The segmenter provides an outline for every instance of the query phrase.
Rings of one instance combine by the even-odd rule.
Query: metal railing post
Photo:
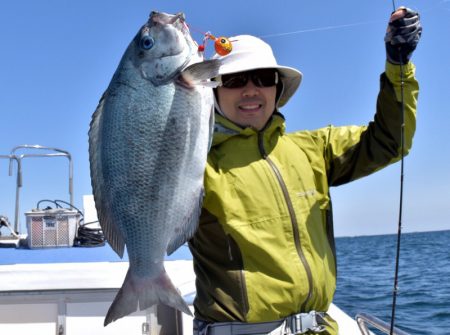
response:
[[[368,314],[364,313],[358,313],[355,318],[362,335],[368,335],[373,334],[368,330],[367,324],[381,331],[386,334],[390,334],[390,324],[387,323],[378,318]],[[394,328],[393,335],[409,335],[409,334],[397,328]]]
[[[19,201],[19,189],[21,186],[22,181],[21,177],[22,176],[18,174],[21,169],[21,163],[17,156],[11,154],[9,155],[0,155],[0,158],[4,158],[9,159],[9,176],[12,176],[12,163],[14,159],[17,162],[18,166],[18,172],[16,182],[16,193],[15,208],[14,231],[15,234],[20,234],[20,228],[18,224]]]

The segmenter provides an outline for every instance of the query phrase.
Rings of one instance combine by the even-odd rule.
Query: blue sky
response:
[[[366,124],[373,116],[380,75],[384,69],[385,55],[383,37],[392,7],[392,1],[347,0],[339,1],[314,1],[284,0],[274,1],[246,0],[221,2],[197,0],[146,1],[92,0],[21,0],[0,2],[0,32],[1,41],[0,64],[0,154],[7,154],[14,146],[22,144],[37,144],[65,149],[72,154],[74,161],[74,187],[75,205],[82,208],[82,195],[91,193],[89,171],[87,135],[90,119],[100,97],[107,86],[127,45],[152,10],[185,13],[194,39],[201,43],[203,32],[210,31],[216,35],[231,36],[245,33],[263,37],[272,46],[280,64],[298,68],[305,76],[296,95],[283,110],[289,131],[318,128],[331,124],[335,125]],[[411,153],[405,160],[405,180],[403,218],[404,232],[449,229],[450,205],[450,169],[449,152],[450,86],[448,78],[450,74],[450,0],[413,1],[397,2],[420,11],[424,30],[422,39],[413,57],[421,89],[419,98],[417,131]],[[396,233],[398,217],[400,172],[398,163],[360,181],[332,189],[335,213],[335,231],[338,236]],[[25,222],[23,213],[34,208],[40,199],[60,199],[68,201],[68,162],[64,158],[24,159],[24,176],[20,205],[20,221]],[[8,177],[8,160],[0,160],[0,212],[14,221],[15,177]]]

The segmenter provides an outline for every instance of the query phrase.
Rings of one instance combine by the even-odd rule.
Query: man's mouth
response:
[[[239,108],[240,110],[249,111],[257,110],[261,108],[263,106],[260,104],[247,104],[245,105],[240,105]]]

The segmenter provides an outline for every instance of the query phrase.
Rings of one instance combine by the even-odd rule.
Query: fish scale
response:
[[[166,274],[163,263],[166,252],[171,253],[193,235],[197,227],[203,194],[203,176],[211,133],[213,102],[212,89],[199,85],[191,86],[184,80],[179,80],[180,74],[186,74],[195,81],[201,82],[216,75],[218,65],[212,62],[203,62],[184,22],[184,16],[153,12],[149,19],[129,45],[116,71],[93,116],[89,133],[89,148],[92,186],[100,224],[110,245],[122,257],[126,245],[130,266],[123,284],[112,304],[105,319],[105,325],[139,309],[144,309],[160,302],[190,314],[188,307]]]

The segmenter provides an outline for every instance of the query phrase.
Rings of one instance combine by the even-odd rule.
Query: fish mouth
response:
[[[180,51],[174,51],[163,54],[158,57],[161,59],[173,57],[175,57],[183,53],[183,49],[178,50]]]
[[[162,26],[172,26],[183,33],[183,35],[190,35],[189,28],[186,22],[184,13],[180,12],[176,14],[170,14],[162,12],[157,12],[155,11],[151,13],[148,21],[149,27]]]
[[[176,46],[180,45],[179,40],[182,37],[173,32],[177,31],[181,32],[183,37],[189,34],[189,29],[185,21],[185,17],[184,13],[180,12],[176,14],[170,14],[162,12],[153,11],[150,15],[147,25],[147,29],[150,30],[154,27],[158,27],[156,31],[159,31],[162,35],[163,38],[168,38],[167,35],[173,35],[169,38],[175,39],[174,46],[170,48],[163,53],[159,55],[159,58],[166,58],[179,55],[183,52],[183,48],[177,48]]]
[[[186,22],[185,21],[185,16],[182,12],[173,15],[162,12],[158,12],[154,11],[150,13],[150,22],[155,25],[159,24],[166,25],[170,25],[175,24],[178,20],[182,23]]]

